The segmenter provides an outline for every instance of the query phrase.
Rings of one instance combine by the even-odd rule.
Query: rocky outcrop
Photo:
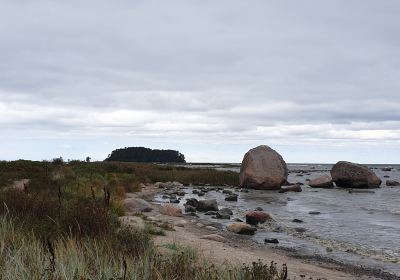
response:
[[[261,145],[248,151],[245,155],[243,159],[240,171],[240,186],[250,188],[265,190],[277,190],[287,181],[288,171],[286,164],[281,155],[274,150],[267,146]]]
[[[381,185],[381,180],[377,177],[375,173],[366,167],[361,165],[349,162],[340,161],[333,166],[331,173],[332,179],[338,187],[351,188],[377,188]]]
[[[238,234],[250,235],[254,235],[256,230],[256,228],[249,225],[250,224],[242,223],[234,223],[227,226],[227,230]]]
[[[334,186],[331,176],[327,175],[323,175],[319,177],[311,180],[309,181],[308,185],[313,188],[333,188]]]
[[[246,223],[253,225],[257,225],[259,223],[263,223],[269,220],[272,220],[271,216],[269,214],[262,211],[251,211],[247,213],[246,214]]]

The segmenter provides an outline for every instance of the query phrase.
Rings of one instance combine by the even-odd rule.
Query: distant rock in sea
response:
[[[334,187],[333,182],[331,176],[327,175],[323,175],[319,177],[311,180],[310,180],[308,184],[310,187],[317,188],[332,188]]]
[[[245,155],[243,159],[240,171],[240,186],[248,188],[251,188],[263,190],[279,190],[283,184],[287,181],[288,171],[286,164],[281,155],[271,148],[265,145],[261,145],[248,151]]]
[[[340,161],[332,167],[331,173],[332,179],[338,187],[353,188],[378,188],[382,182],[380,178],[372,171],[368,167],[354,163],[342,161]]]

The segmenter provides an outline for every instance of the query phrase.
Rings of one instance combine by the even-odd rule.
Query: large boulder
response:
[[[243,159],[240,171],[240,186],[250,188],[265,190],[275,190],[280,189],[283,184],[287,181],[288,171],[286,164],[281,155],[266,145],[262,145],[248,151],[245,155]]]
[[[368,168],[364,166],[355,163],[340,161],[334,165],[331,171],[332,180],[335,182],[338,187],[353,188],[378,188],[381,183],[381,178],[377,177],[375,173]]]
[[[308,184],[310,187],[317,188],[332,188],[334,187],[332,179],[330,175],[323,175],[319,177],[311,180],[310,180]]]

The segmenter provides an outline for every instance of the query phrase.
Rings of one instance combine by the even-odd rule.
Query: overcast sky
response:
[[[188,161],[239,162],[248,149],[261,144],[267,144],[279,151],[288,162],[333,162],[347,160],[365,163],[400,163],[400,0],[272,1],[199,0],[165,1],[108,1],[0,0],[0,159],[48,159],[61,156],[67,159],[82,159],[88,156],[102,161],[113,149],[128,146],[141,146],[178,149],[185,154]]]

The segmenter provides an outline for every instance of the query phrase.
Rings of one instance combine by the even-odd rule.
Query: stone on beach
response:
[[[351,188],[377,188],[381,185],[381,181],[377,175],[367,167],[355,163],[340,161],[334,165],[331,171],[332,180],[335,182],[338,187]]]
[[[227,226],[227,230],[238,234],[250,235],[254,235],[256,230],[256,228],[249,225],[250,224],[242,223],[234,223]]]
[[[294,192],[302,192],[302,189],[300,185],[299,184],[295,184],[295,185],[288,186],[284,188],[281,188],[279,191],[279,193]]]
[[[393,180],[386,180],[386,186],[400,186],[400,182]]]
[[[197,210],[202,212],[213,211],[218,211],[218,205],[216,200],[214,199],[208,199],[204,200],[199,200],[197,204]]]
[[[160,213],[169,216],[180,217],[184,216],[182,214],[182,210],[179,208],[169,204],[167,204],[160,207]]]
[[[210,235],[205,235],[200,237],[200,239],[204,239],[218,242],[223,242],[221,243],[225,242],[226,239],[223,237],[217,234],[208,234]]]
[[[253,225],[257,225],[259,223],[263,223],[269,220],[272,220],[272,218],[269,214],[262,211],[251,211],[246,214],[246,223]]]
[[[281,155],[266,145],[262,145],[248,151],[245,155],[243,159],[240,171],[240,186],[250,188],[265,190],[277,190],[287,181],[288,171],[286,164]]]
[[[128,198],[124,200],[124,205],[127,211],[130,212],[149,212],[153,209],[152,205],[148,202],[142,199],[138,198]]]
[[[332,188],[334,187],[333,182],[331,176],[326,174],[314,179],[310,180],[308,184],[310,187],[317,188]]]

